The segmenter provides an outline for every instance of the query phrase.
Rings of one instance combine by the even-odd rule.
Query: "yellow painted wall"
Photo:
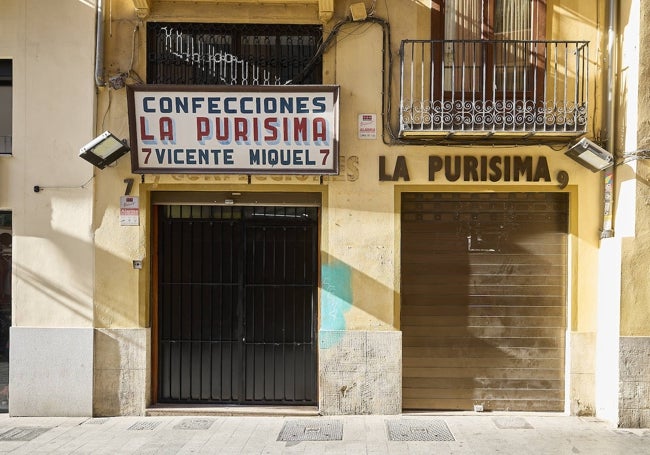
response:
[[[340,176],[328,177],[270,176],[252,177],[205,175],[132,175],[128,156],[101,172],[77,157],[80,147],[106,129],[125,139],[129,137],[125,90],[94,86],[95,0],[0,0],[0,57],[13,59],[13,156],[0,158],[0,209],[14,212],[13,325],[44,327],[92,327],[121,328],[150,327],[151,224],[149,206],[153,191],[313,191],[322,192],[320,329],[371,330],[399,330],[400,248],[400,194],[405,191],[560,191],[555,177],[561,169],[569,173],[570,212],[569,331],[576,336],[571,363],[570,397],[586,409],[593,405],[595,333],[601,334],[610,320],[602,316],[612,309],[617,318],[620,305],[620,336],[650,336],[650,285],[646,276],[650,267],[650,166],[644,160],[616,167],[614,239],[601,240],[603,193],[602,173],[592,173],[564,156],[563,150],[544,146],[437,146],[387,145],[381,140],[357,139],[357,118],[360,113],[375,113],[381,125],[382,97],[382,28],[375,23],[345,24],[335,44],[324,56],[324,83],[340,85]],[[640,0],[616,1],[620,9],[618,47],[615,145],[619,156],[641,149],[650,149],[649,37],[650,5]],[[547,39],[589,41],[589,139],[602,140],[606,82],[603,78],[607,48],[606,1],[552,0],[547,2]],[[148,20],[271,23],[319,23],[319,2],[197,1],[152,0]],[[450,184],[443,179],[428,182],[428,155],[527,155],[547,158],[553,181],[545,183]],[[129,84],[146,75],[145,25],[136,15],[132,0],[113,0],[106,3],[104,77],[130,72]],[[402,39],[426,39],[430,37],[429,1],[394,0],[373,3],[376,15],[390,22],[393,68],[391,123],[395,131],[399,104],[399,46]],[[141,226],[135,227],[119,225],[119,202],[129,177],[136,180],[132,193],[141,197]],[[379,155],[386,158],[386,170],[391,172],[397,156],[405,157],[411,181],[379,181]],[[347,14],[350,1],[336,0],[334,18],[325,25],[325,35]],[[145,259],[143,270],[133,270],[133,259]],[[330,318],[331,310],[343,317]],[[622,264],[609,261],[621,257]]]
[[[620,198],[617,220],[622,226],[614,226],[622,239],[621,300],[621,336],[650,336],[650,281],[647,276],[650,269],[650,166],[647,160],[629,162],[619,167],[617,175]],[[621,58],[620,67],[620,97],[617,104],[619,114],[617,143],[619,155],[626,156],[637,151],[650,149],[650,88],[647,83],[650,73],[650,33],[649,28],[650,6],[647,2],[630,0],[622,3],[619,21]]]
[[[60,0],[3,0],[0,6],[0,58],[11,58],[13,62],[13,157],[0,157],[0,207],[13,211],[13,302],[13,325],[60,327],[87,327],[93,324],[93,263],[94,249],[91,222],[93,199],[93,168],[78,158],[79,147],[93,138],[93,127],[95,118],[93,77],[95,8],[93,2]],[[37,193],[32,190],[37,185],[45,188]]]
[[[339,328],[351,330],[389,330],[399,327],[399,230],[398,209],[399,193],[410,189],[438,191],[534,191],[558,190],[556,173],[564,169],[571,175],[568,190],[572,193],[571,244],[571,330],[595,332],[598,297],[594,279],[598,274],[599,231],[601,226],[602,183],[600,174],[594,174],[564,156],[562,152],[543,146],[521,147],[387,146],[379,137],[375,140],[357,139],[357,116],[362,113],[374,113],[381,119],[381,95],[382,29],[377,24],[345,24],[336,43],[325,56],[325,82],[340,85],[340,151],[345,169],[339,177],[325,179],[322,187],[325,194],[321,240],[323,275],[342,277],[350,285],[344,324],[322,321],[324,328]],[[221,191],[236,188],[251,191],[301,190],[301,182],[294,177],[254,178],[251,187],[236,176],[145,176],[145,184],[139,184],[139,176],[131,176],[129,159],[123,157],[115,167],[97,173],[94,217],[96,253],[95,325],[102,327],[135,327],[149,325],[149,281],[151,251],[147,205],[149,191],[194,189]],[[427,182],[427,157],[431,154],[521,154],[547,157],[553,181],[549,183],[521,184],[514,182],[500,184],[448,185],[445,181]],[[268,22],[291,22],[296,10],[300,22],[318,23],[318,11],[314,5],[288,6],[233,5],[226,3],[194,5],[186,2],[153,2],[149,20],[196,20],[197,11],[208,8],[219,15],[206,15],[200,20]],[[135,72],[144,77],[144,26],[138,26],[131,0],[113,1],[112,20],[107,37],[106,70],[109,76],[127,71],[133,59]],[[388,20],[391,26],[394,94],[398,91],[399,45],[402,38],[429,38],[429,11],[427,2],[403,1],[377,2],[375,15]],[[548,26],[556,39],[589,40],[596,44],[602,35],[595,29],[603,4],[597,10],[575,1],[549,4]],[[98,130],[108,129],[124,137],[128,136],[125,91],[103,88],[99,91],[97,115]],[[119,226],[119,198],[125,187],[123,179],[136,178],[134,193],[141,196],[141,227]],[[406,156],[411,178],[410,182],[379,182],[379,155],[384,155],[391,171],[396,155]],[[593,64],[590,99],[593,124],[598,131],[600,119],[593,116],[593,106],[599,106],[599,84],[593,83],[602,49],[592,43],[590,53]],[[347,3],[338,1],[334,18],[326,27],[326,33],[347,11]],[[145,267],[142,271],[132,270],[131,260],[145,258]],[[399,102],[398,95],[392,103],[393,125]],[[321,298],[325,305],[332,300],[325,289]],[[134,37],[136,53],[132,55]]]

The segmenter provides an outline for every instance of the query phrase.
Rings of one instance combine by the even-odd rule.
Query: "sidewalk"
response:
[[[407,414],[395,416],[270,417],[236,416],[201,417],[197,416],[82,418],[23,418],[0,415],[0,453],[33,454],[263,454],[488,454],[607,454],[650,454],[650,429],[617,429],[597,419],[539,414],[453,414]]]

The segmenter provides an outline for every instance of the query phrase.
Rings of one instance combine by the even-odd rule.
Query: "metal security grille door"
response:
[[[246,212],[245,227],[244,323],[245,331],[244,343],[246,364],[245,385],[245,400],[259,402],[273,401],[316,404],[316,360],[315,327],[317,276],[317,212],[315,208],[253,208]]]
[[[405,193],[402,197],[402,232],[401,325],[403,333],[403,408],[408,409],[472,410],[474,405],[483,405],[485,410],[560,411],[564,409],[564,354],[565,350],[568,199],[565,193]]]
[[[317,276],[317,208],[275,207],[173,206],[157,206],[158,282],[158,402],[257,404],[314,404],[317,398],[316,375],[315,327]]]

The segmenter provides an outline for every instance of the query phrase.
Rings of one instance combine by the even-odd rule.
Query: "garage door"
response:
[[[568,197],[566,193],[403,193],[402,198],[401,326],[403,333],[403,408],[409,409],[470,410],[478,403],[488,410],[562,411],[564,407],[564,355],[565,351]]]

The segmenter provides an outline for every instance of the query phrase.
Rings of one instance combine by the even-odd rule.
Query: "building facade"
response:
[[[7,352],[0,357],[9,375],[2,397],[10,415],[143,415],[184,406],[286,406],[333,414],[395,414],[411,410],[474,410],[549,411],[598,416],[628,428],[650,425],[650,293],[645,275],[649,265],[647,131],[645,24],[649,9],[638,1],[479,1],[201,0],[111,0],[75,1],[0,0],[0,227],[2,234],[2,312]],[[105,135],[126,154],[111,161],[84,154]]]

